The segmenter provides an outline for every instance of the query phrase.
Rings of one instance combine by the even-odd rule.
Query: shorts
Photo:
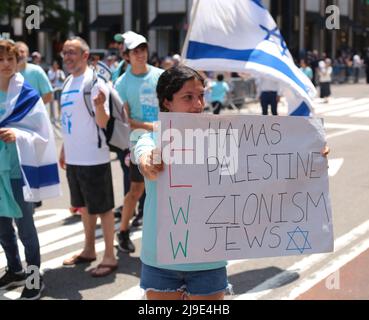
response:
[[[142,182],[142,183],[144,182],[144,178],[140,171],[139,170],[138,165],[134,164],[131,160],[130,165],[130,181],[133,182],[138,182],[138,183]]]
[[[114,197],[110,162],[106,164],[89,166],[67,165],[67,176],[69,187],[72,206],[78,208],[83,207],[87,207],[89,214],[102,214],[107,212],[114,208]]]
[[[145,290],[152,290],[158,292],[183,292],[188,295],[205,296],[227,291],[228,286],[226,267],[224,267],[217,269],[197,271],[180,271],[157,268],[142,263],[140,287]]]

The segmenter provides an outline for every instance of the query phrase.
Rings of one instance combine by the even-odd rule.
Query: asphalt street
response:
[[[234,296],[227,295],[227,299],[332,299],[336,298],[355,299],[369,299],[369,284],[364,282],[365,274],[363,269],[367,266],[369,243],[368,197],[369,193],[369,84],[333,85],[333,96],[329,104],[323,104],[319,99],[315,101],[317,116],[324,118],[328,144],[330,148],[330,191],[333,215],[335,249],[333,253],[323,254],[233,261],[228,265],[229,282],[233,284]],[[60,171],[64,193],[62,197],[44,202],[42,207],[38,209],[35,218],[40,237],[42,258],[46,288],[42,299],[143,299],[142,292],[139,288],[140,266],[139,256],[141,240],[141,228],[133,230],[133,238],[137,248],[134,254],[129,255],[118,252],[119,266],[117,273],[101,279],[92,278],[87,271],[94,267],[96,263],[74,267],[61,267],[62,260],[81,249],[83,245],[83,232],[80,217],[69,215],[69,193],[64,172]],[[112,153],[112,163],[116,206],[120,205],[123,199],[123,176],[118,162]],[[20,288],[9,291],[0,291],[0,299],[16,299],[20,293]],[[241,110],[241,114],[260,114],[260,105],[256,103],[249,105]],[[103,251],[102,236],[100,227],[97,231],[97,250],[100,259]],[[6,266],[4,252],[0,248],[0,272]],[[278,109],[282,115],[287,111],[281,104]],[[56,130],[58,149],[62,142]],[[227,114],[239,111],[227,110]]]

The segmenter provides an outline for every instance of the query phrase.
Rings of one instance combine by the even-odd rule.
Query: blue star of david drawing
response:
[[[264,26],[260,25],[259,25],[261,29],[267,33],[266,38],[265,36],[264,40],[270,41],[274,43],[283,50],[281,50],[281,55],[283,56],[287,56],[286,52],[288,51],[287,45],[285,41],[278,28],[278,27],[275,28],[270,30]],[[277,43],[276,41],[277,39]]]
[[[309,231],[302,231],[298,226],[294,231],[288,232],[287,233],[290,238],[290,240],[287,246],[286,250],[298,250],[301,254],[307,249],[312,249],[310,244],[308,241],[308,237]],[[303,242],[303,246],[301,246],[302,241]],[[295,238],[298,236],[298,239]]]

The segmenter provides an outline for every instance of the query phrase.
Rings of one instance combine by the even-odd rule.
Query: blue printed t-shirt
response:
[[[18,179],[22,178],[21,170],[20,168],[17,151],[15,143],[8,143],[10,144],[5,144],[6,148],[7,148],[10,155],[10,163],[11,167],[10,176],[11,179]],[[4,115],[6,111],[6,101],[7,93],[2,91],[0,91],[0,117]]]
[[[216,81],[211,87],[211,102],[219,101],[219,102],[223,103],[225,100],[226,95],[229,90],[230,90],[228,85],[226,82],[222,81]]]
[[[141,254],[141,259],[144,264],[155,267],[180,271],[192,271],[211,270],[220,268],[226,266],[226,261],[206,263],[177,264],[175,265],[159,265],[157,262],[157,195],[158,197],[157,188],[157,181],[151,181],[145,178],[145,185],[146,197],[144,206],[142,243]],[[144,154],[152,150],[155,149],[154,133],[147,133],[142,135],[138,141],[135,148],[135,158],[138,159]]]
[[[153,66],[148,66],[150,70],[146,73],[141,75],[134,75],[129,68],[121,77],[119,77],[115,84],[115,88],[119,94],[124,103],[128,103],[130,115],[131,119],[142,122],[153,122],[158,120],[159,105],[156,93],[156,88],[159,77],[165,71]],[[130,137],[133,144],[135,144],[142,133],[133,132]]]
[[[35,65],[36,64],[27,63],[25,69],[20,72],[28,83],[38,92],[41,97],[46,94],[54,91],[51,84],[46,74],[43,69],[39,66]]]

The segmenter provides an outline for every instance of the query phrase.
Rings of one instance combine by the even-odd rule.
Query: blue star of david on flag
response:
[[[278,27],[276,27],[270,30],[266,27],[262,25],[259,25],[261,29],[265,31],[267,34],[264,40],[270,41],[274,43],[280,48],[282,49],[281,51],[281,55],[283,56],[287,56],[286,52],[288,52],[288,48],[286,43]]]
[[[308,240],[309,231],[304,231],[299,228],[301,227],[297,227],[294,231],[288,232],[287,233],[290,238],[289,242],[286,249],[287,250],[299,251],[302,255],[306,249],[312,249],[312,248]]]

